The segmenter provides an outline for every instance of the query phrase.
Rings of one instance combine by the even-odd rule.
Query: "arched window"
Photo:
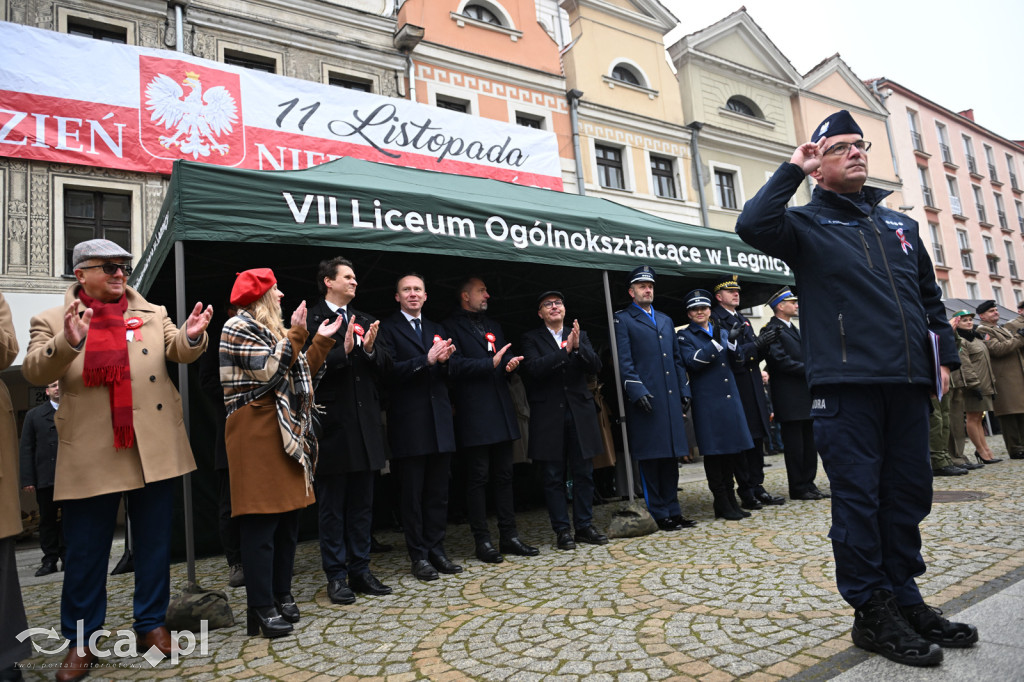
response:
[[[635,72],[627,66],[620,64],[614,67],[611,74],[613,79],[637,86],[642,86],[641,80]]]
[[[462,14],[466,16],[477,20],[483,22],[498,26],[503,26],[502,22],[492,10],[480,4],[468,4],[463,9]]]
[[[755,118],[764,119],[763,115],[754,103],[750,100],[744,97],[738,96],[733,96],[726,102],[726,108],[730,111]]]

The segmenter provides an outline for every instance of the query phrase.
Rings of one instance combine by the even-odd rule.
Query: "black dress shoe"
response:
[[[763,505],[782,505],[785,503],[785,499],[780,496],[775,496],[762,489],[755,496],[758,501]]]
[[[807,491],[796,495],[792,494],[790,496],[790,500],[814,501],[823,499],[821,494],[812,490]]]
[[[371,572],[367,571],[357,575],[351,575],[348,580],[353,592],[378,596],[388,595],[393,592],[392,587],[382,584]]]
[[[675,515],[670,518],[678,524],[682,528],[689,528],[693,527],[697,525],[696,521],[688,519],[680,515]]]
[[[573,540],[572,533],[568,530],[558,531],[556,538],[556,546],[558,550],[574,550],[576,547],[575,541]]]
[[[283,594],[275,595],[274,602],[276,608],[283,619],[290,623],[297,623],[300,619],[300,612],[291,593],[285,593]]]
[[[512,554],[522,556],[536,556],[540,553],[538,548],[523,543],[519,537],[515,536],[500,541],[500,551],[504,554]]]
[[[969,471],[972,470],[983,469],[984,465],[980,463],[972,462],[965,462],[967,463],[956,465]]]
[[[609,541],[607,536],[601,533],[592,526],[584,526],[586,527],[576,529],[574,538],[576,542],[581,542],[594,545],[607,545]]]
[[[35,573],[35,577],[42,577],[54,573],[58,570],[56,561],[44,561]]]
[[[483,542],[476,545],[475,555],[481,562],[496,564],[501,563],[505,560],[501,553],[489,542]]]
[[[747,509],[758,510],[763,508],[763,505],[757,500],[752,497],[750,498],[741,498],[740,505],[743,509]]]
[[[681,530],[682,528],[675,520],[670,517],[665,517],[667,518],[655,519],[655,521],[659,529],[664,532],[672,532]]]
[[[947,465],[933,470],[933,476],[956,476],[965,475],[969,472],[967,470],[954,465]]]
[[[439,579],[439,575],[437,571],[428,560],[422,559],[412,562],[411,572],[413,576],[422,581],[431,581]]]
[[[438,572],[446,574],[457,574],[463,572],[463,566],[453,563],[444,553],[433,553],[428,555],[428,559],[430,563]]]
[[[332,603],[344,605],[355,603],[356,599],[355,594],[343,579],[336,579],[330,581],[328,585],[328,596]]]
[[[825,492],[819,489],[815,486],[813,486],[812,489],[816,494],[820,495],[822,499],[828,499],[832,497],[830,492]]]
[[[1013,452],[1009,455],[1011,460],[1012,459],[1017,460],[1024,459],[1024,451],[1016,451],[1014,452]]]
[[[284,619],[273,606],[268,607],[249,607],[247,614],[247,634],[251,636],[261,633],[266,638],[274,638],[284,636],[292,632],[293,628],[292,624]]]

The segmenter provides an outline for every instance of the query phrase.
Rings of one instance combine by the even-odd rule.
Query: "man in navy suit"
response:
[[[60,503],[53,500],[58,440],[54,419],[60,396],[59,382],[55,381],[46,387],[45,392],[48,400],[27,413],[23,427],[20,443],[20,473],[22,489],[35,493],[40,515],[39,528],[40,545],[43,552],[41,565],[34,575],[38,577],[56,572],[58,560],[63,561],[64,549],[59,516]]]
[[[678,458],[688,455],[689,448],[685,433],[684,412],[689,408],[690,390],[683,360],[671,318],[653,308],[655,271],[645,264],[631,271],[629,293],[633,303],[614,314],[621,377],[628,400],[626,411],[628,439],[631,457],[638,462],[647,508],[662,531],[675,531],[692,526],[694,522],[683,517],[678,501]]]
[[[401,517],[413,575],[420,580],[429,581],[439,579],[439,572],[453,575],[463,569],[447,557],[443,545],[446,527],[451,456],[456,447],[451,405],[446,384],[449,360],[455,348],[442,326],[427,319],[421,314],[427,295],[423,278],[411,272],[397,281],[395,298],[401,309],[381,322],[380,335],[393,355],[394,363],[386,378],[388,392],[387,423],[393,469],[398,478]]]
[[[486,315],[490,295],[484,282],[479,277],[469,277],[460,289],[459,306],[443,324],[456,347],[450,370],[455,408],[455,427],[460,456],[467,471],[466,492],[467,515],[476,546],[476,557],[485,563],[502,563],[503,553],[534,557],[540,551],[522,542],[518,535],[515,519],[513,497],[513,441],[521,437],[508,384],[508,375],[516,369],[522,356],[510,357],[500,325]],[[500,542],[498,549],[493,546],[486,515],[486,490],[489,479],[493,483]]]
[[[370,571],[370,558],[374,473],[384,467],[386,459],[378,383],[391,366],[391,356],[385,344],[377,343],[378,320],[351,307],[358,283],[351,262],[341,256],[320,262],[317,284],[325,298],[308,309],[307,326],[313,334],[323,320],[341,315],[345,318],[335,337],[337,342],[328,354],[324,366],[324,374],[316,390],[316,400],[326,408],[321,421],[315,488],[318,504],[320,545],[323,568],[328,580],[328,596],[334,604],[349,604],[355,602],[355,594],[390,595],[392,588],[380,582]]]
[[[608,543],[608,538],[592,526],[593,484],[593,457],[604,450],[594,398],[587,385],[587,375],[600,372],[601,363],[586,334],[575,320],[567,326],[564,299],[560,291],[546,291],[538,297],[538,315],[544,323],[542,327],[527,332],[522,336],[523,367],[530,410],[529,458],[541,466],[545,499],[558,550],[575,550],[575,542],[602,545]],[[573,534],[570,529],[565,496],[565,476],[568,468],[573,484]]]

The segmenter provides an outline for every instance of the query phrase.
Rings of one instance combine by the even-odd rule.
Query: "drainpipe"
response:
[[[886,115],[885,124],[894,170],[897,177],[901,177],[899,170],[898,162],[893,142],[893,137],[890,122],[890,116]],[[886,101],[892,94],[892,90],[888,88],[885,92],[878,90],[878,79],[871,81],[871,86],[874,93],[888,113]]]
[[[577,89],[572,89],[567,93],[570,109],[570,119],[575,160],[575,167],[577,187],[578,194],[585,195],[584,177],[579,136],[578,104],[584,93]]]
[[[393,43],[394,47],[404,53],[406,57],[407,76],[409,81],[409,97],[410,101],[416,102],[416,92],[414,68],[411,54],[422,40],[425,33],[424,28],[410,23],[403,23],[396,31],[393,37]]]
[[[183,41],[183,11],[189,0],[168,0],[168,5],[174,7],[175,21],[175,50],[179,52],[184,52]]]
[[[695,121],[690,123],[687,127],[691,129],[691,149],[698,192],[699,203],[702,223],[705,227],[709,227],[709,219],[708,210],[705,192],[705,186],[699,144],[699,135],[700,131],[704,126],[703,122]]]

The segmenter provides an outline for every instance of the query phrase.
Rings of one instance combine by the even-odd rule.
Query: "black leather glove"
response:
[[[690,407],[691,403],[691,399],[685,396],[681,398],[681,405],[683,414],[687,413]]]
[[[741,323],[737,323],[729,332],[728,337],[728,341],[734,342],[738,339],[741,334],[743,329],[743,325]]]
[[[764,328],[760,335],[756,340],[756,346],[758,350],[762,350],[772,344],[779,338],[782,329],[773,326]]]
[[[635,401],[635,405],[644,412],[649,414],[653,412],[653,406],[651,402],[654,396],[650,394],[646,394]]]

